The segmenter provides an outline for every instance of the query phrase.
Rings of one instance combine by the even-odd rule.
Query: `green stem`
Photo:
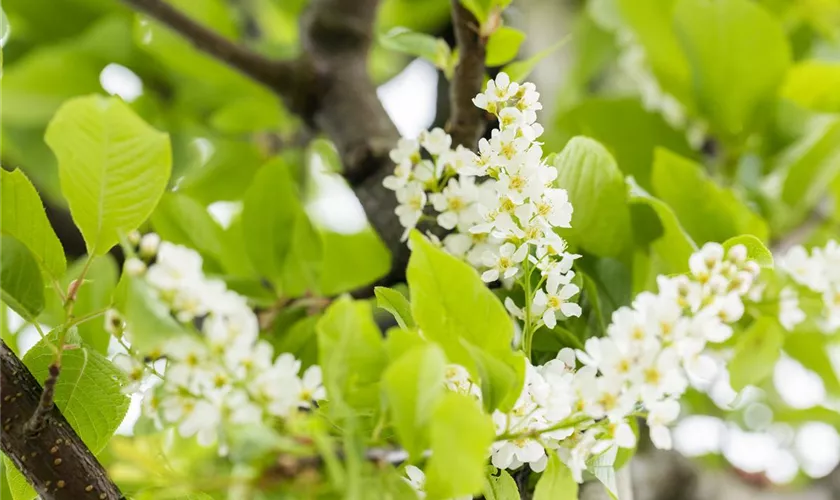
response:
[[[525,317],[523,331],[523,352],[530,360],[531,356],[533,333],[533,326],[531,322],[531,305],[533,299],[531,285],[531,277],[532,269],[529,261],[526,256],[525,265],[524,287],[525,291]]]
[[[516,433],[507,432],[499,435],[496,437],[495,442],[521,439],[534,438],[546,433],[558,430],[571,428],[577,426],[578,424],[592,420],[590,416],[580,415],[581,416],[571,417],[566,419],[556,424],[543,429],[537,429]]]

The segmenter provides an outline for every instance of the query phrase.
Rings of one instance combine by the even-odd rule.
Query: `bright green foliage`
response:
[[[698,244],[710,241],[722,242],[729,238],[746,233],[754,235],[765,242],[768,237],[768,229],[766,223],[743,203],[732,190],[719,186],[703,170],[701,165],[664,149],[656,150],[652,176],[653,185],[656,195],[674,210],[681,224]]]
[[[288,166],[278,157],[261,168],[245,196],[242,219],[246,250],[254,267],[277,288],[278,293],[293,297],[302,295],[306,290],[318,289],[319,267],[323,253],[323,242],[303,209]]]
[[[411,307],[408,301],[404,295],[395,290],[384,287],[375,287],[375,292],[378,307],[386,310],[392,314],[401,328],[406,329],[414,328],[415,324],[411,312]]]
[[[774,264],[773,256],[769,249],[755,236],[747,234],[731,238],[722,243],[725,250],[737,245],[744,245],[747,250],[747,258],[754,261],[764,268],[772,268]]]
[[[781,23],[757,3],[747,0],[710,1],[706,0],[678,0],[674,10],[674,24],[676,33],[690,66],[697,109],[710,121],[713,128],[725,137],[741,135],[749,131],[758,119],[782,82],[791,59],[790,50]]]
[[[386,48],[425,59],[444,71],[450,77],[457,61],[457,56],[443,39],[436,38],[428,34],[415,32],[403,27],[396,27],[378,38],[380,42]]]
[[[629,197],[632,205],[644,205],[650,208],[658,218],[662,228],[661,235],[651,242],[651,250],[660,260],[664,265],[663,273],[668,274],[680,273],[688,271],[688,260],[690,256],[696,249],[695,243],[687,233],[670,207],[662,201],[652,196],[636,185],[632,183]],[[650,222],[642,219],[641,223],[650,228]],[[638,214],[634,211],[634,222]]]
[[[566,189],[574,209],[569,236],[571,241],[586,250],[600,256],[615,256],[625,247],[629,239],[630,216],[627,201],[624,179],[613,158],[601,144],[594,140],[584,137],[575,137],[569,141],[563,150],[555,159],[554,164],[558,172],[556,185]]]
[[[538,63],[562,47],[568,40],[568,38],[564,38],[550,46],[536,53],[527,59],[510,63],[501,69],[510,76],[511,81],[523,82],[534,69]]]
[[[11,171],[0,170],[0,197],[2,220],[0,220],[0,229],[3,235],[12,236],[26,246],[47,275],[55,281],[63,276],[66,268],[66,262],[63,249],[46,216],[45,211],[37,192],[32,184],[19,169]]]
[[[11,236],[1,235],[0,240],[0,289],[3,302],[24,318],[31,320],[36,317],[43,309],[45,304],[44,285],[38,265],[35,258],[25,245]]]
[[[328,308],[316,326],[318,342],[318,358],[323,371],[324,382],[331,408],[338,412],[346,410],[348,406],[360,411],[364,410],[373,411],[379,406],[379,380],[387,362],[387,357],[380,333],[372,319],[370,306],[367,302],[354,301],[348,297],[342,297]]]
[[[462,5],[464,5],[476,18],[483,26],[494,13],[498,14],[508,6],[511,2],[511,0],[460,0]]]
[[[476,271],[469,265],[435,247],[417,232],[412,232],[411,239],[413,250],[407,271],[413,317],[426,338],[441,345],[451,362],[464,365],[474,374],[478,375],[481,371],[477,366],[476,356],[471,354],[477,350],[489,358],[507,365],[515,371],[520,370],[521,361],[511,353],[511,343],[513,336],[513,324],[501,303],[482,281]],[[499,388],[493,403],[502,405],[508,398],[499,396],[503,392]],[[521,389],[521,383],[508,388],[518,395]]]
[[[323,231],[321,235],[323,242],[323,258],[320,269],[320,290],[322,294],[329,296],[351,291],[369,284],[386,275],[390,269],[391,256],[388,249],[377,233],[370,228],[366,228],[360,232],[353,234],[344,234],[327,231]]]
[[[578,485],[572,477],[571,472],[566,465],[561,462],[556,453],[551,452],[549,456],[548,464],[539,481],[534,492],[534,500],[577,500],[578,496]]]
[[[89,96],[70,100],[63,104],[51,121],[45,136],[46,141],[58,159],[62,191],[68,202],[74,220],[84,236],[89,253],[102,255],[119,241],[120,236],[134,230],[150,216],[167,183],[171,168],[171,155],[168,135],[149,126],[119,99]]]
[[[495,431],[490,416],[481,412],[477,402],[468,396],[449,392],[444,395],[433,410],[430,434],[432,455],[426,467],[426,486],[429,500],[438,500],[479,493],[483,486],[487,451],[494,439]]]
[[[485,478],[485,484],[483,492],[485,500],[517,500],[521,498],[516,483],[506,470],[497,470],[493,467]]]
[[[102,451],[122,421],[128,409],[129,399],[121,390],[126,378],[107,358],[83,344],[77,348],[65,350],[62,357],[60,377],[55,387],[54,403],[94,455]],[[27,352],[23,360],[36,379],[42,381],[48,377],[48,369],[54,358],[54,352],[43,339]],[[8,459],[4,458],[7,476],[15,500],[30,500],[35,497],[35,493]],[[57,340],[57,332],[49,335],[52,342]]]
[[[429,423],[433,409],[444,391],[444,376],[446,361],[444,353],[437,345],[429,343],[410,350],[391,363],[383,375],[383,389],[396,431],[402,445],[409,453],[413,460],[417,460],[427,448],[429,443]]]
[[[519,50],[520,46],[525,39],[526,35],[522,31],[506,26],[502,26],[492,33],[487,42],[485,63],[488,67],[499,66],[506,64],[515,58]]]
[[[482,402],[485,410],[491,414],[496,408],[503,412],[509,412],[516,402],[525,381],[525,363],[524,356],[521,352],[491,355],[485,351],[472,345],[467,340],[461,339],[462,343],[467,349],[472,357],[480,381],[482,396]]]
[[[223,230],[216,221],[212,218],[203,205],[188,196],[177,193],[165,193],[151,218],[152,225],[154,229],[162,239],[173,243],[187,246],[199,251],[205,260],[211,260],[218,264],[223,258],[224,237]]]
[[[816,205],[825,192],[828,184],[840,175],[840,119],[834,118],[816,124],[802,139],[793,144],[779,156],[777,169],[785,175],[782,188],[781,198],[787,206],[794,208],[794,223],[799,221],[795,219]]]
[[[817,60],[799,62],[788,71],[786,79],[780,91],[781,97],[788,99],[805,108],[821,112],[836,113],[840,112],[840,98],[836,90],[840,85],[840,64],[833,62],[825,62]]]
[[[143,279],[124,276],[118,287],[118,303],[131,333],[130,340],[133,347],[142,353],[153,353],[160,348],[165,341],[184,333],[183,327],[171,316],[169,309]]]
[[[405,329],[398,327],[393,327],[388,330],[386,334],[386,349],[389,360],[396,360],[405,353],[415,348],[429,343],[429,341],[420,336],[419,332],[414,329]]]
[[[728,367],[730,374],[730,382],[733,389],[739,391],[748,385],[759,383],[772,372],[775,362],[779,357],[784,340],[784,331],[774,318],[762,317],[755,321],[739,339],[735,349],[735,354]]]

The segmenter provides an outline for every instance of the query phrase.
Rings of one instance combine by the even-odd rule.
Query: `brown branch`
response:
[[[454,145],[462,145],[474,150],[485,129],[484,112],[472,104],[472,99],[481,91],[485,70],[485,42],[480,35],[478,21],[462,4],[460,0],[451,0],[454,32],[459,51],[459,61],[455,69],[450,89],[452,113],[447,131],[452,135]]]
[[[268,86],[279,93],[286,94],[293,91],[298,84],[295,78],[297,74],[293,63],[273,60],[240,46],[210,29],[196,22],[186,15],[163,0],[122,0],[134,9],[155,19],[178,33],[200,50],[225,63],[249,77]]]
[[[0,342],[0,413],[3,425],[0,440],[2,450],[22,473],[41,497],[46,500],[111,500],[124,498],[117,487],[109,478],[105,470],[55,406],[45,413],[43,429],[32,435],[24,427],[40,406],[42,390],[38,382],[27,368],[5,343]]]

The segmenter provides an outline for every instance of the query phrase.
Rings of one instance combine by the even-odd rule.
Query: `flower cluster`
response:
[[[801,245],[793,248],[779,261],[779,268],[801,287],[820,296],[822,301],[822,315],[819,326],[826,333],[831,333],[840,328],[840,243],[832,239],[823,247],[814,248],[810,255]],[[799,307],[798,292],[792,287],[787,287],[782,290],[780,303],[779,320],[789,330],[805,320],[805,314]]]
[[[537,473],[545,468],[549,451],[555,451],[579,482],[589,460],[615,447],[631,448],[636,445],[636,437],[628,421],[635,416],[646,416],[653,443],[659,448],[670,449],[672,445],[669,427],[677,418],[680,410],[679,399],[688,386],[690,377],[710,380],[716,368],[715,361],[704,353],[707,343],[721,343],[733,335],[731,324],[740,319],[744,311],[744,301],[759,273],[758,264],[748,260],[745,246],[735,245],[727,251],[719,244],[709,243],[690,258],[690,275],[658,278],[659,293],[644,292],[637,296],[631,307],[623,307],[615,312],[605,337],[588,339],[584,351],[561,350],[555,359],[541,366],[526,365],[526,380],[521,395],[509,413],[496,411],[493,416],[499,438],[490,451],[492,465],[512,470],[526,463]],[[480,399],[480,393],[464,367],[450,366],[447,372],[447,388]]]
[[[300,376],[301,362],[286,352],[274,358],[272,345],[259,338],[258,319],[243,297],[227,289],[222,281],[206,277],[203,272],[201,256],[193,250],[159,240],[156,234],[148,234],[140,241],[139,256],[153,262],[147,269],[144,262],[133,256],[125,265],[136,276],[142,276],[151,289],[190,333],[168,340],[157,354],[165,364],[162,375],[151,365],[147,365],[140,356],[150,354],[131,351],[114,359],[134,380],[140,381],[146,372],[152,372],[159,379],[144,396],[144,407],[151,416],[165,424],[176,426],[183,437],[196,435],[200,444],[209,445],[222,436],[226,424],[254,424],[275,417],[287,417],[293,412],[311,407],[314,402],[325,398],[319,366],[311,366]],[[130,340],[131,332],[124,332],[121,319],[113,312],[106,316],[106,328],[119,336],[123,334]]]
[[[569,300],[580,291],[571,281],[575,274],[570,269],[578,255],[567,252],[566,243],[553,229],[570,227],[573,209],[565,190],[554,185],[558,170],[543,161],[541,144],[537,141],[544,129],[536,120],[536,112],[541,109],[539,94],[532,83],[517,84],[504,73],[500,73],[473,101],[476,106],[496,116],[500,127],[491,131],[491,138],[478,141],[479,155],[461,146],[451,150],[452,139],[440,128],[421,134],[419,140],[402,139],[390,156],[396,164],[395,173],[384,180],[385,186],[396,191],[399,205],[395,212],[408,232],[428,213],[437,213],[435,220],[442,228],[454,231],[443,238],[441,244],[449,253],[464,259],[481,271],[484,282],[500,281],[508,287],[517,281],[530,291],[523,307],[508,299],[505,304],[510,312],[525,323],[530,333],[543,324],[553,329],[559,318],[581,315],[580,307]],[[539,285],[531,291],[530,280],[534,270],[541,274]],[[424,159],[420,151],[421,146],[432,158]]]

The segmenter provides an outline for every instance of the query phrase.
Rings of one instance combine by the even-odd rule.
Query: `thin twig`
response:
[[[482,110],[473,105],[472,100],[475,95],[481,92],[485,70],[485,40],[481,38],[477,19],[462,4],[460,0],[451,0],[454,31],[459,53],[459,61],[455,69],[450,88],[450,94],[452,115],[447,127],[455,145],[462,145],[474,150],[486,127],[485,116]]]
[[[282,93],[288,92],[297,84],[294,63],[273,60],[241,46],[200,24],[162,0],[122,0],[138,11],[148,15],[172,29],[190,42],[198,49],[225,63],[249,77]]]
[[[30,435],[38,434],[44,428],[46,416],[51,412],[54,406],[54,399],[55,387],[57,383],[60,372],[60,365],[54,362],[48,367],[48,376],[44,383],[42,393],[38,405],[30,418],[24,427],[25,432]]]

